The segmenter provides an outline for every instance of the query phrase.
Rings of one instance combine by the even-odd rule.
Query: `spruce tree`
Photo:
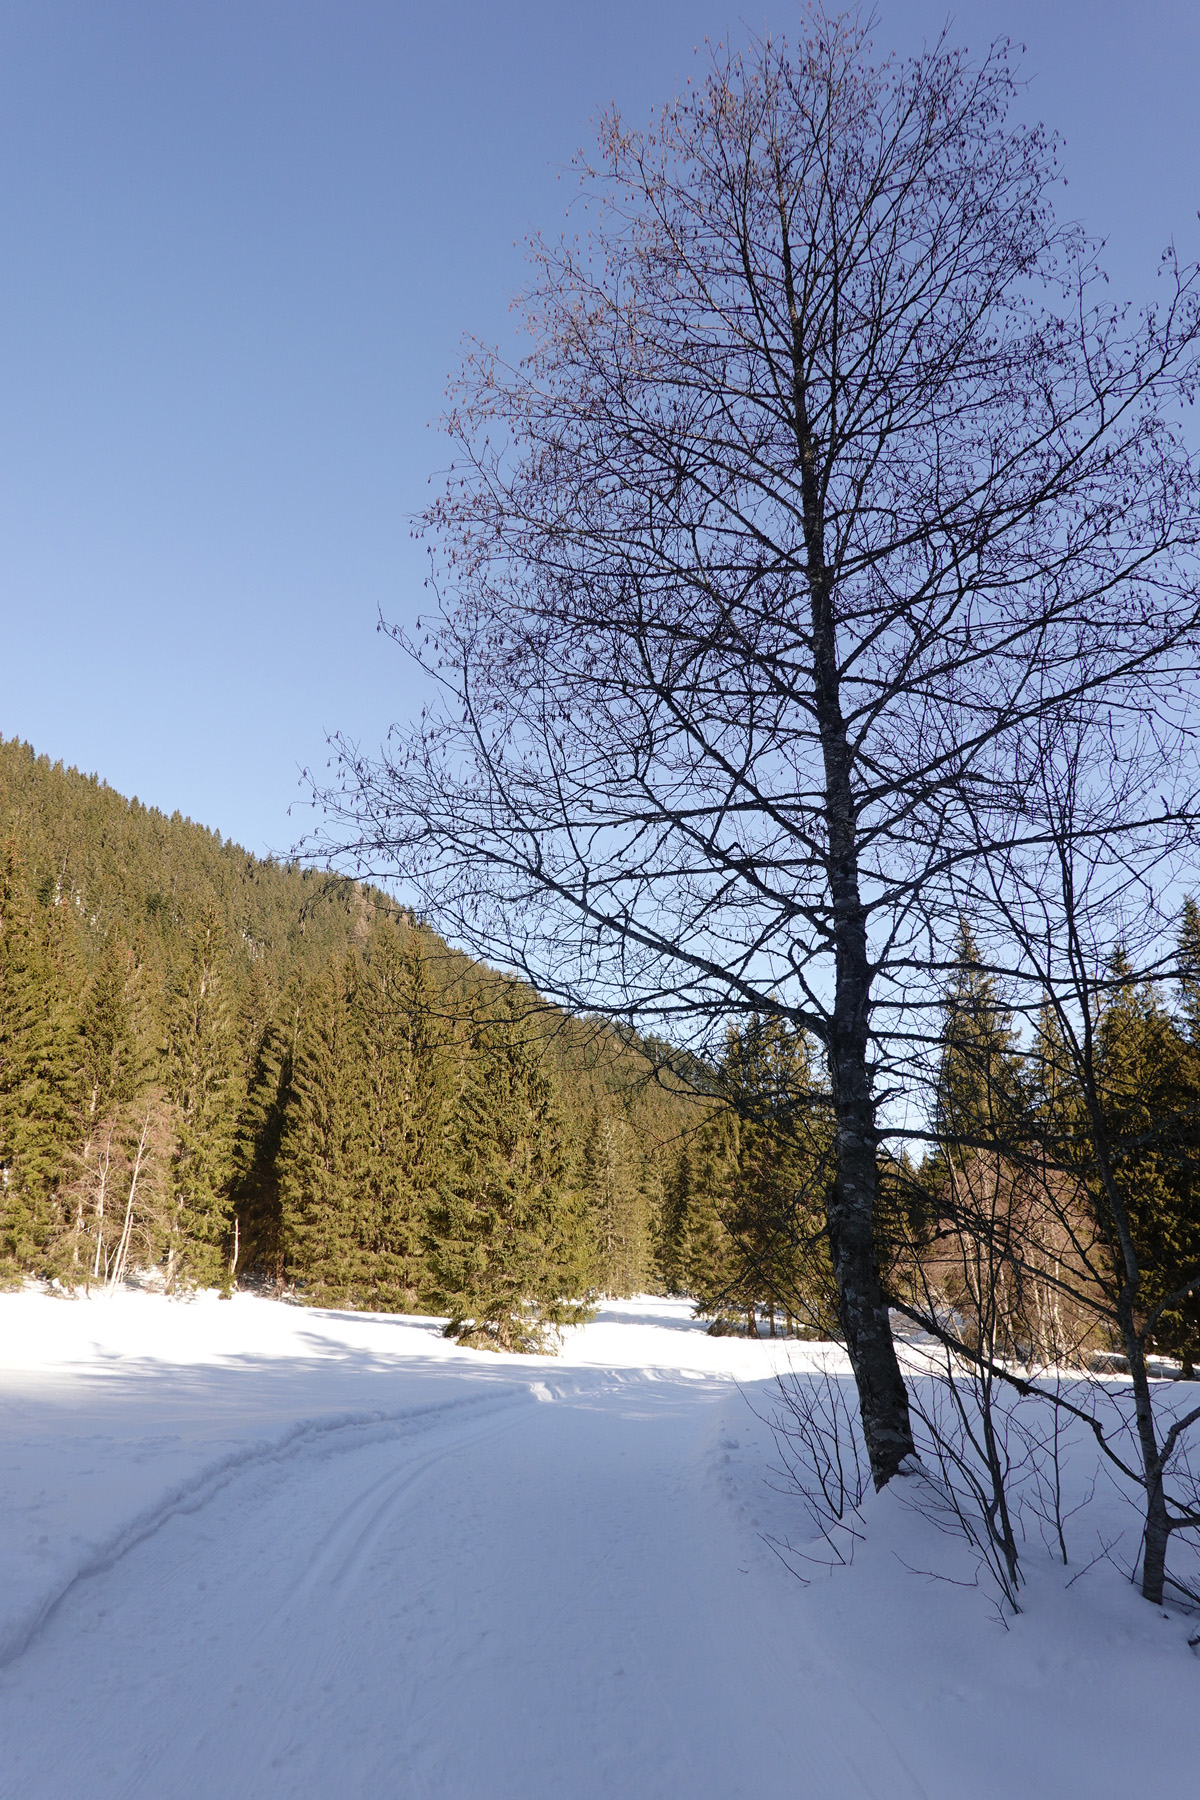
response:
[[[234,1273],[249,1269],[283,1287],[285,1264],[280,1155],[289,1105],[292,1101],[296,1047],[311,985],[300,973],[294,976],[275,1013],[265,1024],[250,1068],[236,1130],[230,1203],[235,1221],[238,1253]]]
[[[238,1271],[297,1281],[307,1298],[383,1307],[419,1305],[436,1284],[427,1265],[428,1215],[453,1190],[469,1133],[457,1107],[466,1094],[464,1044],[487,1023],[495,979],[449,950],[378,894],[332,873],[261,861],[178,815],[168,818],[16,743],[0,740],[0,831],[12,827],[0,908],[0,1261],[8,1275],[57,1275],[71,1282],[101,1279],[135,1260],[164,1266],[169,1281],[230,1281],[236,1245]],[[559,1021],[547,1044],[528,1050],[537,1071],[504,1075],[528,1116],[538,1112],[537,1083],[550,1092],[544,1146],[510,1153],[512,1196],[524,1185],[550,1274],[531,1283],[536,1316],[598,1286],[627,1292],[653,1281],[651,1223],[662,1217],[666,1152],[686,1114],[664,1090],[638,1087],[647,1065],[637,1042]],[[492,1019],[502,1065],[527,1054],[498,1046],[530,1004],[525,990],[513,990],[512,1017]],[[578,1125],[597,1123],[586,1180]]]
[[[237,1028],[228,990],[228,949],[219,914],[208,906],[190,933],[187,957],[168,997],[166,1043],[167,1093],[172,1109],[170,1176],[174,1204],[168,1266],[168,1286],[183,1280],[201,1285],[227,1285],[230,1277],[226,1248],[235,1133],[239,1099]]]
[[[1182,911],[1178,941],[1178,977],[1180,1008],[1187,1034],[1191,1042],[1200,1049],[1200,910],[1194,898],[1187,897]]]
[[[977,946],[967,921],[961,920],[957,943],[958,971],[947,992],[943,1007],[941,1037],[935,1095],[935,1129],[944,1155],[961,1145],[989,1145],[996,1137],[1009,1141],[1024,1104],[1019,1053],[1010,1010],[1005,1006],[991,975],[982,967]]]
[[[71,1184],[73,1220],[61,1260],[61,1274],[71,1283],[99,1276],[107,1263],[108,1252],[122,1227],[119,1191],[120,1153],[131,1122],[130,1110],[147,1087],[157,1047],[155,1027],[141,968],[133,952],[114,930],[103,945],[80,1008],[79,1073],[83,1139],[77,1150],[77,1168]]]
[[[430,977],[417,935],[389,914],[376,921],[365,945],[354,995],[363,1107],[362,1128],[356,1138],[352,1182],[356,1229],[354,1287],[364,1303],[383,1309],[412,1307],[421,1284],[421,1254],[426,1212],[438,1182],[445,1116],[451,1089],[451,1070],[439,1017],[441,999]]]
[[[593,1249],[592,1270],[594,1285],[609,1295],[630,1295],[645,1285],[649,1266],[649,1231],[634,1152],[633,1132],[622,1108],[611,1099],[590,1108],[581,1151],[582,1198],[588,1233]]]
[[[1056,1363],[1073,1350],[1080,1333],[1067,1325],[1063,1305],[1063,1258],[1071,1252],[1069,1186],[1049,1179],[1037,1153],[1039,1077],[1029,1075],[1011,1014],[992,975],[985,969],[968,922],[962,920],[957,943],[958,967],[945,995],[933,1099],[934,1150],[917,1172],[901,1159],[895,1165],[896,1214],[907,1224],[913,1257],[905,1273],[928,1307],[950,1306],[964,1334],[991,1354]],[[1047,1014],[1042,1029],[1053,1032],[1054,1020]],[[1035,1053],[1034,1070],[1046,1067],[1044,1059]]]
[[[683,1140],[678,1147],[670,1175],[665,1185],[660,1236],[659,1263],[662,1280],[669,1294],[681,1294],[687,1292],[687,1270],[689,1262],[693,1184],[692,1161],[687,1141]]]
[[[24,1272],[50,1272],[64,1223],[59,1197],[65,1186],[80,1122],[79,1029],[77,1006],[80,978],[70,909],[52,883],[40,898],[31,894],[14,842],[6,844],[0,874],[0,1264],[11,1277]]]
[[[1120,964],[1113,971],[1117,983],[1100,1016],[1098,1070],[1108,1156],[1128,1209],[1140,1270],[1137,1310],[1144,1319],[1181,1286],[1200,1275],[1200,1047],[1176,1027],[1155,985],[1123,980]],[[1170,1304],[1153,1325],[1151,1341],[1161,1351],[1181,1357],[1190,1373],[1200,1354],[1200,1294],[1192,1293]]]
[[[736,1289],[749,1318],[759,1304],[767,1309],[774,1332],[777,1308],[823,1334],[836,1330],[836,1292],[824,1218],[825,1187],[831,1174],[832,1121],[806,1035],[768,1017],[745,1031],[731,1034],[722,1074],[723,1087],[739,1118],[729,1182],[726,1225],[736,1245],[740,1265]]]
[[[278,1159],[281,1231],[285,1268],[312,1302],[335,1305],[353,1302],[356,1255],[353,1181],[362,1124],[362,1096],[353,1002],[357,965],[350,956],[333,959],[308,994],[296,1038]]]
[[[516,1007],[500,996],[492,997],[464,1035],[454,1122],[447,1135],[446,1159],[428,1221],[429,1304],[449,1315],[446,1332],[464,1342],[503,1349],[541,1349],[548,1326],[576,1317],[584,1274],[576,1215],[571,1205],[565,1126],[553,1077],[537,1044],[526,1034]]]
[[[736,1113],[728,1107],[716,1108],[693,1136],[693,1191],[689,1206],[689,1231],[686,1268],[686,1289],[695,1299],[698,1312],[722,1326],[735,1322],[742,1305],[739,1283],[740,1261],[726,1222],[738,1152],[739,1122]]]

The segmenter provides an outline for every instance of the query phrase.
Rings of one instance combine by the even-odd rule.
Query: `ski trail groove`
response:
[[[328,1585],[337,1586],[358,1576],[397,1505],[428,1472],[466,1447],[481,1443],[507,1428],[513,1422],[503,1415],[525,1411],[523,1400],[515,1399],[488,1409],[489,1418],[485,1422],[456,1431],[451,1443],[443,1443],[423,1456],[406,1462],[402,1469],[389,1471],[358,1495],[339,1519],[335,1520],[319,1544],[297,1590],[302,1595],[311,1593],[328,1576]],[[375,1505],[381,1493],[385,1497]]]
[[[175,1518],[200,1511],[242,1473],[271,1464],[284,1465],[311,1449],[328,1454],[358,1448],[364,1443],[405,1436],[460,1410],[491,1409],[516,1402],[514,1397],[528,1392],[523,1383],[507,1384],[506,1400],[497,1402],[494,1391],[416,1407],[362,1411],[297,1422],[273,1439],[249,1443],[219,1456],[179,1482],[174,1483],[151,1504],[98,1543],[84,1546],[76,1566],[60,1576],[51,1590],[0,1629],[0,1672],[19,1660],[80,1584],[105,1574]],[[338,1437],[358,1433],[358,1441],[338,1444]]]

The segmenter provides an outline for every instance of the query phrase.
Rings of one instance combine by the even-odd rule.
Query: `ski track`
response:
[[[388,1438],[413,1431],[459,1409],[477,1410],[496,1405],[490,1394],[467,1396],[427,1406],[344,1414],[328,1418],[304,1420],[268,1440],[245,1444],[211,1461],[181,1481],[172,1485],[150,1505],[98,1544],[85,1545],[78,1560],[34,1605],[0,1627],[0,1671],[22,1654],[77,1584],[105,1572],[179,1513],[197,1510],[236,1475],[255,1464],[287,1461],[311,1446],[326,1446],[335,1435]]]
[[[327,1577],[333,1586],[360,1575],[386,1521],[402,1497],[431,1469],[468,1444],[480,1442],[506,1427],[507,1420],[453,1434],[451,1441],[420,1457],[413,1458],[400,1476],[390,1470],[366,1488],[328,1529],[316,1549],[298,1591],[301,1595],[313,1592]],[[492,1416],[509,1412],[529,1399],[528,1394],[511,1402],[475,1403],[476,1408]]]
[[[683,1800],[786,1794],[804,1800],[1116,1800],[1144,1786],[1175,1797],[1196,1792],[1194,1711],[1200,1667],[1186,1649],[1187,1624],[1148,1610],[1111,1570],[1064,1590],[1064,1575],[1030,1561],[1029,1613],[1007,1633],[990,1620],[986,1595],[913,1571],[950,1565],[953,1548],[889,1490],[872,1508],[853,1566],[803,1583],[789,1577],[764,1539],[804,1536],[793,1494],[772,1490],[768,1400],[739,1392],[734,1378],[761,1383],[789,1348],[706,1340],[678,1301],[621,1302],[551,1359],[481,1356],[441,1345],[429,1323],[333,1315],[298,1319],[268,1302],[182,1310],[133,1298],[104,1313],[20,1299],[8,1387],[13,1594],[0,1691],[0,1800]],[[113,1527],[89,1546],[73,1529],[92,1517]],[[29,1603],[40,1568],[47,1591]],[[39,1349],[38,1320],[55,1345]]]
[[[813,1795],[923,1796],[896,1766],[895,1750],[864,1710],[857,1735],[893,1773],[885,1788],[820,1725],[820,1681],[804,1697],[787,1647],[751,1602],[741,1541],[727,1532],[724,1565],[711,1567],[711,1536],[725,1497],[710,1478],[712,1430],[730,1384],[612,1372],[553,1395],[543,1381],[397,1419],[365,1442],[347,1430],[294,1431],[286,1445],[244,1453],[172,1496],[62,1595],[0,1681],[6,1748],[2,1793],[14,1800],[311,1796],[493,1797],[747,1795],[780,1781]],[[743,1763],[748,1730],[757,1746],[753,1770]]]

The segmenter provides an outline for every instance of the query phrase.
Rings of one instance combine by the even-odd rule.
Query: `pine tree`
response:
[[[119,1197],[123,1183],[122,1153],[131,1123],[130,1111],[147,1087],[157,1044],[143,973],[133,952],[114,931],[104,944],[81,1004],[78,1072],[81,1090],[83,1139],[77,1150],[77,1166],[71,1185],[72,1222],[61,1260],[61,1274],[69,1283],[100,1277],[113,1246],[124,1233]],[[91,1236],[85,1245],[85,1228]]]
[[[1125,981],[1123,965],[1113,966],[1115,986],[1100,1016],[1098,1070],[1108,1157],[1128,1209],[1141,1274],[1136,1305],[1143,1319],[1179,1287],[1200,1274],[1200,1046],[1177,1028],[1154,984]],[[1154,1324],[1151,1340],[1160,1351],[1181,1356],[1190,1372],[1200,1354],[1200,1293],[1173,1302]]]
[[[80,983],[70,912],[52,886],[41,901],[30,894],[14,843],[8,842],[0,869],[0,1264],[10,1275],[53,1268],[55,1245],[63,1224],[59,1202],[79,1124],[81,1094],[78,1067],[79,1022],[76,1008]]]
[[[281,1189],[281,1151],[289,1106],[293,1103],[293,1077],[297,1044],[312,984],[300,973],[294,977],[274,1016],[265,1023],[248,1075],[245,1096],[236,1127],[230,1204],[234,1216],[237,1251],[233,1272],[251,1269],[273,1281],[278,1289],[283,1285],[286,1260]]]
[[[722,1326],[734,1323],[742,1307],[739,1279],[741,1262],[726,1222],[738,1152],[739,1120],[731,1108],[717,1108],[695,1132],[692,1142],[693,1189],[689,1205],[689,1229],[685,1286],[696,1302],[697,1311]]]
[[[57,1275],[71,1282],[114,1277],[136,1262],[164,1266],[169,1281],[230,1281],[234,1272],[297,1279],[306,1298],[385,1307],[420,1305],[434,1282],[427,1264],[428,1212],[455,1187],[451,1165],[463,1150],[464,1047],[494,1000],[495,979],[451,952],[379,894],[331,873],[259,860],[177,814],[171,818],[0,738],[0,831],[12,828],[0,909],[0,1264],[8,1275]],[[531,1050],[536,1076],[509,1076],[529,1114],[538,1080],[548,1084],[547,1144],[510,1166],[513,1196],[525,1180],[549,1275],[529,1290],[562,1296],[639,1289],[657,1278],[651,1252],[663,1207],[665,1156],[684,1119],[680,1101],[638,1084],[647,1067],[637,1042],[558,1020],[547,1044]],[[595,1115],[592,1173],[584,1180],[579,1128]],[[506,1033],[530,999],[516,989]],[[540,1318],[557,1307],[554,1296],[533,1305]]]
[[[734,1291],[751,1325],[760,1306],[766,1309],[774,1333],[777,1309],[811,1329],[827,1332],[836,1326],[835,1290],[824,1222],[824,1190],[829,1177],[831,1122],[823,1088],[816,1075],[807,1037],[768,1017],[743,1032],[731,1033],[722,1070],[722,1088],[737,1117],[724,1220],[737,1251]]]
[[[145,1069],[145,1046],[139,1041],[134,975],[131,953],[122,939],[114,933],[104,945],[81,1006],[80,1068],[87,1096],[87,1112],[90,1118],[102,1118],[111,1106],[125,1104],[136,1094]]]
[[[353,1001],[357,965],[352,957],[334,958],[305,999],[296,1039],[277,1164],[284,1264],[311,1300],[325,1305],[352,1302],[356,1257],[352,1185],[363,1118]]]
[[[543,1348],[546,1327],[577,1316],[583,1273],[578,1217],[571,1205],[564,1123],[554,1081],[538,1045],[530,1040],[514,1007],[497,996],[464,1036],[455,1119],[447,1136],[445,1164],[428,1220],[429,1304],[449,1315],[446,1333],[469,1343],[505,1349]]]
[[[421,1252],[426,1212],[437,1185],[446,1109],[450,1096],[450,1068],[438,1015],[440,1003],[416,935],[387,914],[374,924],[363,951],[361,971],[354,994],[364,1110],[352,1177],[356,1223],[356,1266],[352,1284],[364,1303],[388,1310],[414,1306],[421,1283]]]
[[[1182,911],[1178,941],[1178,956],[1180,1008],[1189,1040],[1195,1045],[1200,1046],[1200,909],[1193,897],[1187,897]]]
[[[948,991],[943,1008],[941,1042],[935,1094],[935,1128],[944,1154],[965,1143],[987,1144],[998,1135],[1008,1141],[1023,1107],[1021,1065],[1010,1011],[1004,1005],[992,976],[982,967],[977,946],[967,921],[961,920],[957,943],[958,975]]]
[[[993,977],[984,968],[969,924],[960,922],[957,975],[945,997],[934,1097],[935,1150],[915,1177],[906,1163],[897,1163],[895,1187],[903,1194],[916,1190],[921,1205],[908,1212],[927,1305],[951,1307],[965,1336],[995,1354],[1054,1364],[1075,1351],[1084,1328],[1063,1297],[1070,1280],[1080,1273],[1068,1186],[1042,1168],[1037,1154],[1041,1080],[1050,1065],[1036,1045],[1031,1077],[1008,1009]],[[1057,1026],[1047,1011],[1037,1043],[1048,1049]]]
[[[669,1294],[684,1294],[687,1290],[687,1271],[690,1259],[691,1214],[693,1203],[693,1170],[688,1143],[685,1139],[678,1147],[669,1179],[665,1184],[659,1249],[659,1264],[662,1281]]]
[[[641,1183],[635,1161],[633,1133],[623,1109],[611,1100],[590,1107],[581,1150],[582,1200],[593,1250],[592,1271],[594,1286],[609,1295],[630,1295],[645,1286],[649,1272],[649,1229]]]
[[[230,1278],[226,1248],[234,1142],[239,1099],[236,1025],[228,992],[228,951],[219,915],[209,907],[192,930],[186,962],[170,993],[167,1016],[167,1095],[174,1112],[170,1168],[174,1205],[167,1285],[183,1280],[203,1285],[227,1285]]]

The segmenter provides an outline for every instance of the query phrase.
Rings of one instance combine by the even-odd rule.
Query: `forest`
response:
[[[178,814],[170,818],[12,741],[0,743],[0,1143],[2,1271],[89,1287],[152,1274],[169,1288],[254,1282],[317,1304],[442,1314],[466,1341],[532,1347],[600,1295],[656,1290],[689,1295],[716,1329],[837,1334],[837,1300],[824,1220],[834,1129],[812,1041],[771,1017],[729,1036],[722,1061],[681,1076],[637,1038],[539,1004],[532,990],[458,954],[381,891],[326,871],[256,858]],[[1063,1063],[1050,1018],[1024,1046],[964,923],[958,977],[947,986],[925,1148],[884,1160],[883,1236],[890,1296],[900,1308],[977,1310],[990,1294],[1006,1349],[1043,1361],[1075,1362],[1120,1342],[1101,1298],[1114,1250],[1092,1226],[1078,1116],[1086,1100]],[[1116,974],[1099,1023],[1110,1159],[1132,1193],[1146,1306],[1200,1262],[1200,1197],[1194,1179],[1200,1129],[1200,916],[1189,902],[1182,919],[1175,993]],[[1200,1357],[1200,1300],[1186,1293],[1155,1319],[1151,1345],[1191,1369]],[[997,1265],[981,1286],[981,1245]]]
[[[774,1328],[771,1281],[758,1278],[736,1235],[754,1213],[753,1245],[788,1187],[788,1157],[769,1174],[762,1166],[762,1131],[718,1099],[665,1086],[635,1039],[539,1005],[533,991],[457,954],[381,891],[311,867],[260,859],[176,813],[170,818],[14,741],[0,741],[0,1267],[9,1281],[33,1274],[79,1288],[152,1275],[171,1289],[256,1282],[318,1304],[441,1313],[468,1342],[537,1346],[552,1325],[580,1315],[594,1295],[664,1288],[693,1294],[716,1321],[740,1321],[760,1303]]]

